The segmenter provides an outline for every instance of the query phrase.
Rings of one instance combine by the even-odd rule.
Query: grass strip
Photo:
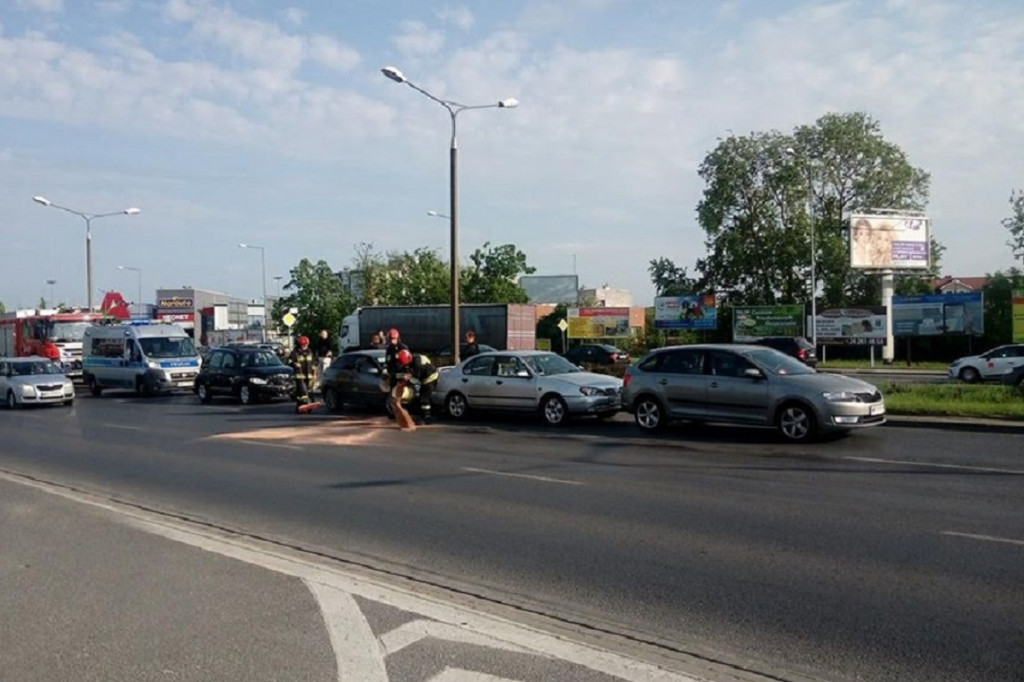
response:
[[[1024,420],[1024,392],[1011,386],[959,384],[923,384],[890,383],[879,386],[885,397],[887,412],[896,415],[954,416]]]

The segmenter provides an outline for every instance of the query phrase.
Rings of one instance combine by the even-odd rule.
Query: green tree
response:
[[[297,322],[289,332],[295,336],[305,335],[313,338],[324,328],[336,339],[339,332],[342,319],[354,309],[352,298],[328,263],[322,259],[315,264],[308,259],[304,259],[290,271],[290,279],[284,288],[286,294],[276,301],[273,307],[273,326],[283,333],[288,331],[281,321],[285,313],[293,308],[297,309]]]
[[[1012,342],[1012,290],[1024,288],[1024,273],[1016,268],[1012,268],[1007,272],[998,271],[988,276],[989,280],[983,289],[984,299],[984,344],[986,348]]]
[[[5,305],[1,300],[0,303],[0,314],[3,314],[7,312],[6,306]]]
[[[1024,264],[1024,191],[1016,191],[1011,193],[1010,201],[1011,209],[1011,215],[1002,221],[1003,226],[1007,228],[1011,236],[1010,240],[1006,243],[1011,247],[1013,255]]]
[[[513,244],[506,244],[492,247],[488,242],[481,248],[476,249],[470,257],[472,266],[462,270],[460,280],[461,288],[460,295],[464,303],[528,303],[529,297],[517,281],[522,274],[532,274],[537,269],[528,265],[526,255]]]
[[[655,286],[656,296],[677,296],[697,293],[698,283],[694,278],[689,277],[686,268],[677,266],[672,260],[663,257],[650,261],[648,269],[652,282]]]
[[[565,350],[563,342],[563,332],[559,329],[558,324],[561,320],[567,319],[567,306],[564,304],[557,304],[552,312],[538,320],[536,330],[536,337],[539,339],[549,339],[551,342],[551,347],[554,352],[563,353]]]

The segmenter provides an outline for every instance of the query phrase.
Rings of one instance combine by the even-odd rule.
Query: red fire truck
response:
[[[81,376],[82,341],[86,328],[102,319],[103,315],[80,312],[59,312],[52,310],[29,309],[0,314],[0,357],[42,356],[60,364],[68,375],[74,377]]]

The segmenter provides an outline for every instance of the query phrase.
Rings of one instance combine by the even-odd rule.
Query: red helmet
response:
[[[391,328],[387,335],[389,339],[394,339],[396,340],[400,338],[400,334],[398,328]]]
[[[301,347],[305,347],[309,345],[309,338],[306,336],[301,336],[298,338],[298,342],[300,346]]]
[[[400,365],[406,366],[412,363],[413,357],[410,351],[402,348],[397,355],[397,359]]]

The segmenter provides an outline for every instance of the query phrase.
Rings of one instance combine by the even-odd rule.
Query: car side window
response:
[[[473,359],[463,367],[463,374],[473,376],[489,376],[493,374],[495,360],[495,356],[484,356]]]
[[[234,369],[236,366],[236,356],[232,353],[225,353],[223,357],[223,369]]]
[[[659,366],[658,371],[665,373],[680,374],[703,374],[704,355],[702,351],[686,349],[671,352],[666,354]]]
[[[222,351],[215,351],[210,354],[208,359],[207,364],[211,369],[214,369],[222,367],[224,354]]]
[[[754,367],[749,361],[735,354],[724,351],[713,351],[711,357],[712,372],[715,376],[730,377],[743,377],[746,370]]]
[[[497,368],[496,375],[500,377],[515,377],[520,375],[520,372],[526,372],[527,368],[518,358],[510,356],[499,356],[495,358],[495,363]]]
[[[352,370],[356,367],[357,359],[355,356],[341,356],[331,365],[338,370]]]
[[[371,358],[360,358],[356,364],[356,370],[361,373],[369,374],[373,374],[375,375],[380,373],[379,365]]]

